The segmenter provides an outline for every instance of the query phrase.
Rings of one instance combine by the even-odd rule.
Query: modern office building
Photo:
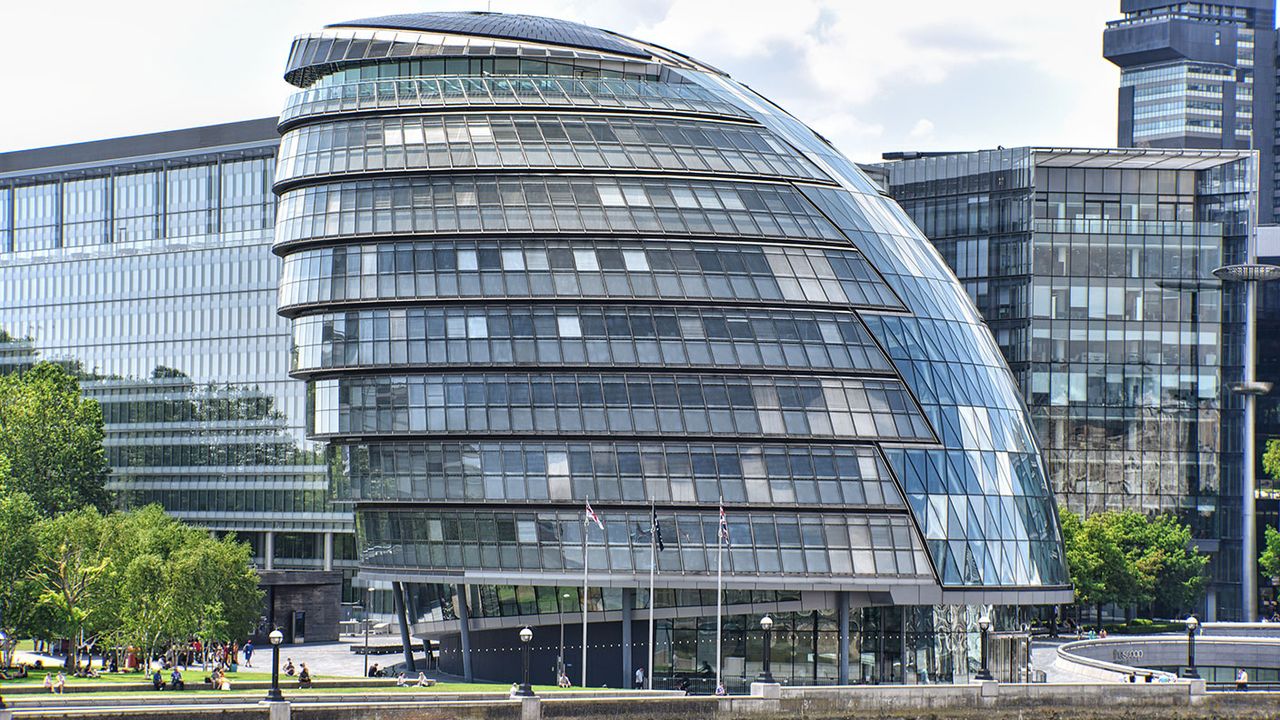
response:
[[[102,402],[112,487],[126,508],[157,502],[179,518],[251,541],[262,570],[304,569],[354,572],[355,546],[351,511],[332,504],[323,444],[305,438],[305,388],[288,377],[289,325],[274,312],[280,260],[271,253],[276,202],[271,190],[279,141],[274,117],[216,126],[0,154],[0,332],[0,371],[12,371],[44,358],[64,363],[77,372],[87,395]],[[322,631],[315,621],[304,635],[314,639],[336,633],[337,597]],[[277,618],[292,637],[294,624]],[[276,572],[271,583],[285,582]]]
[[[1206,610],[1209,618],[1241,620],[1242,480],[1242,400],[1230,387],[1241,380],[1245,295],[1240,285],[1220,283],[1213,270],[1248,259],[1254,193],[1253,156],[1249,151],[1197,150],[1016,148],[965,153],[894,153],[879,167],[891,194],[933,242],[988,322],[1028,405],[1058,502],[1079,513],[1122,509],[1175,513],[1191,524],[1199,548],[1211,555],[1211,584]]]
[[[1275,0],[1220,0],[1214,3],[1184,2],[1180,0],[1120,0],[1123,18],[1109,23],[1104,33],[1104,56],[1122,69],[1118,116],[1118,145],[1122,147],[1256,149],[1261,157],[1259,187],[1261,223],[1273,223],[1280,203],[1275,180],[1277,44]]]
[[[761,666],[761,615],[775,618],[774,675],[790,683],[966,680],[977,668],[977,618],[992,604],[1000,630],[1029,619],[1027,607],[1071,600],[1052,495],[1019,392],[989,331],[949,269],[901,209],[823,139],[778,107],[716,70],[677,52],[575,23],[517,15],[432,12],[345,22],[294,40],[285,78],[299,88],[282,115],[275,250],[283,259],[279,310],[293,325],[292,373],[306,384],[309,436],[329,444],[358,517],[361,576],[395,586],[417,635],[440,640],[443,667],[467,676],[513,681],[518,629],[531,625],[534,680],[549,683],[559,657],[579,683],[585,550],[590,685],[628,683],[634,667],[651,668],[661,687],[685,678],[709,691],[715,660],[716,568],[722,557],[726,607],[723,668],[731,689],[750,680]],[[654,660],[647,658],[650,507],[666,541],[658,559]],[[727,515],[729,546],[717,552],[720,504]],[[603,531],[584,520],[588,501],[604,523]]]

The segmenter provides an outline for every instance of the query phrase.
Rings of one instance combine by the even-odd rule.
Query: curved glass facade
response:
[[[279,310],[293,321],[292,373],[309,384],[308,431],[325,440],[357,512],[364,572],[381,581],[509,588],[515,593],[570,584],[586,558],[604,586],[627,589],[648,584],[650,518],[659,517],[667,546],[656,557],[660,587],[714,588],[718,505],[726,507],[731,538],[724,552],[727,590],[812,591],[798,601],[829,612],[838,593],[855,593],[871,604],[1048,603],[1071,598],[1053,501],[1019,393],[989,331],[944,262],[897,205],[813,131],[734,80],[683,55],[601,31],[539,18],[444,13],[371,19],[296,40],[286,77],[301,89],[285,110],[276,188],[280,195],[275,250],[283,259]],[[606,523],[583,538],[582,505],[589,499]],[[580,43],[540,41],[547,23]]]

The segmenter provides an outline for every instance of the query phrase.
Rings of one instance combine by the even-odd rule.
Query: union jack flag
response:
[[[719,536],[721,540],[727,544],[729,541],[729,527],[728,527],[726,514],[722,504],[719,507]]]
[[[593,522],[602,530],[604,529],[603,524],[601,520],[592,509],[588,499],[585,506],[586,519]]]

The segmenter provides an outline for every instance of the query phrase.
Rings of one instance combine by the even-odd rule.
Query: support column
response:
[[[618,687],[626,689],[633,684],[633,613],[636,593],[634,588],[623,588],[622,595],[622,682]],[[646,672],[651,672],[652,668],[646,668],[649,663],[645,662]],[[646,646],[646,656],[648,656],[648,650]]]
[[[323,570],[328,571],[333,571],[334,549],[334,532],[325,532],[323,538]]]
[[[264,533],[263,553],[264,557],[264,569],[269,571],[274,569],[274,537],[275,533],[271,530]]]
[[[469,631],[469,610],[467,602],[466,586],[458,583],[455,587],[456,599],[456,610],[459,620],[463,673],[464,681],[469,683],[474,681],[471,659],[471,645]]]
[[[849,672],[850,630],[850,600],[848,591],[841,591],[836,593],[838,626],[838,681],[839,685],[848,685],[850,681]]]
[[[394,608],[398,621],[402,646],[407,672],[416,672],[416,666],[413,655],[413,646],[411,640],[404,596],[404,590],[402,582],[392,582],[392,589]]]

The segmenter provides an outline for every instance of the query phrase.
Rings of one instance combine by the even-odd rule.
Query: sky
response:
[[[623,33],[683,52],[729,73],[810,125],[856,161],[872,161],[894,150],[965,150],[1019,145],[1114,146],[1118,70],[1100,56],[1103,24],[1119,15],[1118,0],[916,0],[910,3],[881,0],[221,0],[210,2],[130,0],[31,0],[0,5],[0,66],[8,69],[0,83],[7,106],[0,110],[0,152],[167,130],[277,115],[292,89],[281,77],[291,38],[335,22],[393,13],[451,10],[488,10],[553,16]]]

